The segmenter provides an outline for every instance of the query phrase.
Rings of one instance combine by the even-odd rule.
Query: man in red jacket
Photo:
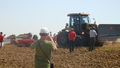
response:
[[[76,34],[74,31],[74,29],[71,29],[71,30],[68,35],[69,41],[69,50],[70,52],[74,51],[75,44]]]
[[[1,35],[4,33],[0,32],[0,49],[2,46],[3,40],[5,35]]]

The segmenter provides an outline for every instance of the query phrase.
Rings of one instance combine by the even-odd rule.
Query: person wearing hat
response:
[[[75,33],[73,28],[72,27],[69,33],[68,33],[69,45],[69,50],[70,52],[74,51],[75,45],[76,33]]]
[[[49,36],[49,31],[46,27],[42,27],[44,28],[41,28],[40,33],[41,38],[33,43],[32,46],[34,49],[35,47],[35,53],[36,51],[35,56],[35,68],[50,68],[50,62],[52,51],[57,49],[56,45],[53,40],[52,37]]]

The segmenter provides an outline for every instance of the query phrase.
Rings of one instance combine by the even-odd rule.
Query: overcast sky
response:
[[[38,34],[40,32],[40,28],[46,26],[44,27],[48,27],[50,31],[54,32],[53,33],[57,32],[63,28],[64,28],[66,22],[67,24],[68,20],[67,14],[70,13],[77,13],[81,12],[88,13],[92,14],[89,16],[96,19],[97,23],[102,24],[120,24],[120,0],[0,0],[0,31],[1,31],[8,35],[13,34],[18,34],[30,32],[34,34]]]

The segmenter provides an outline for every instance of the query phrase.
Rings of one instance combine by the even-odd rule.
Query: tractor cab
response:
[[[71,28],[74,28],[75,31],[78,35],[87,29],[87,23],[89,23],[89,14],[81,13],[70,13],[72,14],[68,14],[69,18],[69,22],[68,26]]]
[[[71,32],[71,28],[73,28],[77,35],[75,42],[77,43],[75,43],[76,47],[77,45],[81,46],[79,45],[84,46],[90,46],[88,45],[89,41],[89,27],[90,29],[91,25],[96,26],[96,24],[92,24],[90,23],[89,14],[81,13],[72,13],[67,15],[69,18],[69,23],[67,23],[65,29],[62,29],[62,32],[61,30],[57,36],[57,42],[60,47],[68,47],[68,41],[69,43],[68,34],[70,30]]]

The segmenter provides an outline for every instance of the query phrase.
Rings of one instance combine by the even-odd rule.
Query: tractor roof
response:
[[[72,13],[68,14],[68,16],[72,16],[81,15],[89,15],[91,14],[83,13]]]

